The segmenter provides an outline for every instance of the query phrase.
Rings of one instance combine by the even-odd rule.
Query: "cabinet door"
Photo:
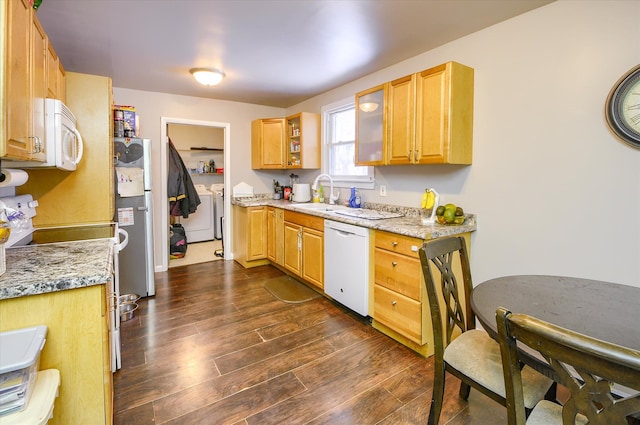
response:
[[[47,86],[47,97],[57,99],[59,99],[58,90],[59,61],[59,59],[53,47],[53,44],[49,42],[47,49],[46,64]]]
[[[300,276],[302,272],[302,226],[288,222],[284,222],[284,267],[298,276]]]
[[[302,235],[302,277],[321,289],[324,289],[324,233],[313,229],[304,228]]]
[[[401,164],[409,164],[413,162],[417,154],[415,146],[415,119],[416,115],[415,92],[415,74],[392,81],[388,87],[388,107],[387,132],[388,154],[387,163],[392,165]]]
[[[355,144],[356,154],[355,161],[356,165],[382,165],[385,163],[386,151],[386,133],[385,128],[386,112],[385,85],[381,85],[356,94],[356,139]]]
[[[276,264],[283,265],[284,253],[284,212],[281,208],[268,207],[267,212],[267,242],[268,246],[267,253],[267,258]]]
[[[252,121],[252,169],[281,169],[285,168],[285,133],[285,118],[275,118],[273,119],[263,119]]]
[[[57,99],[61,100],[65,104],[67,103],[66,92],[66,74],[63,66],[61,61],[58,61],[57,80]],[[111,130],[110,134],[114,133]]]
[[[33,9],[27,0],[6,1],[6,25],[4,29],[6,36],[6,52],[4,56],[5,68],[4,84],[6,88],[4,102],[6,103],[5,110],[5,131],[1,155],[19,159],[30,159],[31,138],[31,131],[30,76],[29,70],[31,26]]]
[[[34,13],[31,31],[32,42],[31,59],[31,112],[32,116],[31,125],[31,135],[33,143],[31,160],[46,161],[45,119],[45,100],[47,96],[47,84],[46,59],[48,52],[47,46],[48,42],[46,34],[39,23]]]
[[[472,164],[474,73],[473,69],[454,62],[450,62],[424,71],[417,75],[417,100],[416,147],[419,153],[415,162],[423,164],[435,163],[462,164]]]
[[[276,250],[275,249],[275,207],[268,207],[267,210],[267,257],[270,261],[275,262],[276,255],[275,254]]]
[[[248,219],[247,261],[262,259],[267,258],[267,214],[266,207],[247,207]]]

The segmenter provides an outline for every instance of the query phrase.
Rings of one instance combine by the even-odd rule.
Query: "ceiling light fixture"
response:
[[[361,103],[359,106],[360,110],[364,111],[365,112],[371,112],[375,111],[378,107],[378,104],[373,102],[364,102],[366,103]]]
[[[219,84],[224,77],[225,77],[225,73],[218,69],[212,68],[194,68],[189,71],[200,84],[207,86],[213,86]]]

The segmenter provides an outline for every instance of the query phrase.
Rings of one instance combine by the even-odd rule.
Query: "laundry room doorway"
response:
[[[224,219],[230,209],[230,201],[223,196],[229,182],[229,171],[226,166],[229,162],[229,143],[230,123],[224,123],[176,118],[161,117],[161,137],[163,141],[161,155],[163,159],[162,167],[165,178],[163,185],[163,199],[167,200],[166,207],[162,208],[162,233],[160,237],[167,243],[162,244],[162,270],[166,270],[170,267],[225,258],[227,254],[224,248],[226,236],[230,234],[229,220]],[[168,197],[169,161],[169,137],[178,152],[197,191],[201,201],[196,212],[185,219],[180,216],[172,217],[169,207]],[[181,259],[171,253],[180,253],[170,246],[173,222],[180,223],[176,230],[185,230],[187,246],[186,253]]]

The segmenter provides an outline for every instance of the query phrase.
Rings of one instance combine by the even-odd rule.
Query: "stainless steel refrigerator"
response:
[[[155,295],[153,255],[153,234],[151,180],[151,140],[136,138],[114,138],[115,176],[115,191],[116,217],[119,227],[128,233],[128,244],[120,253],[119,258],[120,294],[136,294],[142,297]]]

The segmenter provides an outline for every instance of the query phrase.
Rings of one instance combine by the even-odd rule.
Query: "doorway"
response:
[[[162,199],[166,202],[160,209],[160,217],[162,225],[160,235],[162,242],[160,267],[162,272],[168,270],[170,252],[169,251],[169,227],[170,217],[168,205],[167,177],[168,175],[168,144],[169,126],[172,124],[177,124],[181,126],[192,126],[217,128],[222,130],[224,143],[222,155],[223,164],[215,166],[223,169],[223,183],[225,192],[229,193],[228,189],[230,180],[230,171],[227,166],[230,162],[230,123],[225,123],[166,117],[161,117],[161,140],[165,141],[161,145],[161,156],[162,160],[161,169],[161,175],[166,177],[161,180]],[[230,220],[225,219],[222,223],[222,237],[224,244],[223,259],[229,259],[231,250],[230,239]],[[223,204],[224,206],[224,217],[227,217],[230,212],[230,197],[225,195]]]

